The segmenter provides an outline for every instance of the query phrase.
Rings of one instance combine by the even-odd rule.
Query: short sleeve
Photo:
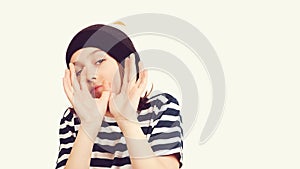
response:
[[[59,152],[58,157],[56,163],[56,168],[54,169],[61,169],[65,167],[67,161],[74,143],[77,133],[75,130],[75,127],[76,119],[74,116],[73,112],[71,110],[73,109],[68,108],[64,113],[64,114],[60,122],[59,135],[59,143],[60,141]]]
[[[151,98],[151,105],[153,106],[153,110],[151,122],[151,127],[152,129],[149,134],[149,142],[151,145],[152,149],[156,155],[161,156],[174,154],[177,158],[180,163],[181,168],[183,159],[182,161],[183,156],[182,152],[183,148],[183,137],[182,122],[182,118],[180,112],[180,107],[178,102],[176,98],[169,94],[164,93]]]

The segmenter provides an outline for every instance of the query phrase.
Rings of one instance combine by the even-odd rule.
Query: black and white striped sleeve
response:
[[[56,169],[61,169],[65,167],[67,161],[74,143],[76,137],[76,133],[77,134],[75,130],[74,115],[70,108],[68,108],[64,113],[64,114],[60,122],[59,135],[59,143],[60,141],[59,152],[58,157],[56,163]]]
[[[178,102],[176,98],[169,94],[164,93],[156,97],[154,105],[155,105],[154,112],[153,116],[155,116],[152,120],[151,128],[152,128],[149,139],[149,143],[151,144],[152,149],[156,155],[161,156],[167,155],[171,155],[171,154],[175,155],[180,163],[180,168],[182,165],[182,159],[183,141],[182,118],[180,112],[180,107]]]

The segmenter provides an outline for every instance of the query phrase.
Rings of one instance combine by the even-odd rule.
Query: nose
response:
[[[96,81],[96,77],[94,76],[92,77],[87,79],[88,83],[94,83]]]
[[[87,74],[86,73],[87,82],[91,83],[96,81],[97,79],[97,69],[95,68],[93,68],[89,67],[91,68],[87,68],[86,72]]]

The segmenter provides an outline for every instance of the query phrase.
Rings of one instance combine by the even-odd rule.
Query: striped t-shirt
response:
[[[139,123],[143,132],[147,137],[149,143],[153,151],[157,156],[161,156],[175,154],[180,164],[180,168],[182,164],[183,134],[182,125],[182,119],[180,113],[180,108],[177,100],[169,94],[165,93],[163,93],[150,97],[147,103],[151,106],[139,112],[138,119]],[[90,168],[96,169],[103,168],[126,169],[131,169],[131,164],[127,148],[125,139],[121,131],[116,122],[113,118],[104,116],[101,128],[94,144],[91,156]],[[60,142],[58,158],[56,164],[56,169],[63,169],[65,166],[78,132],[80,121],[78,117],[69,109],[67,109],[64,114],[62,120],[61,118],[59,133]]]

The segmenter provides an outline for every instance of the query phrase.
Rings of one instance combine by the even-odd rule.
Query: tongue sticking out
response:
[[[94,98],[100,98],[102,94],[103,91],[111,91],[111,86],[109,82],[108,81],[104,81],[103,84],[104,85],[98,86],[97,86],[93,89],[92,94]]]

